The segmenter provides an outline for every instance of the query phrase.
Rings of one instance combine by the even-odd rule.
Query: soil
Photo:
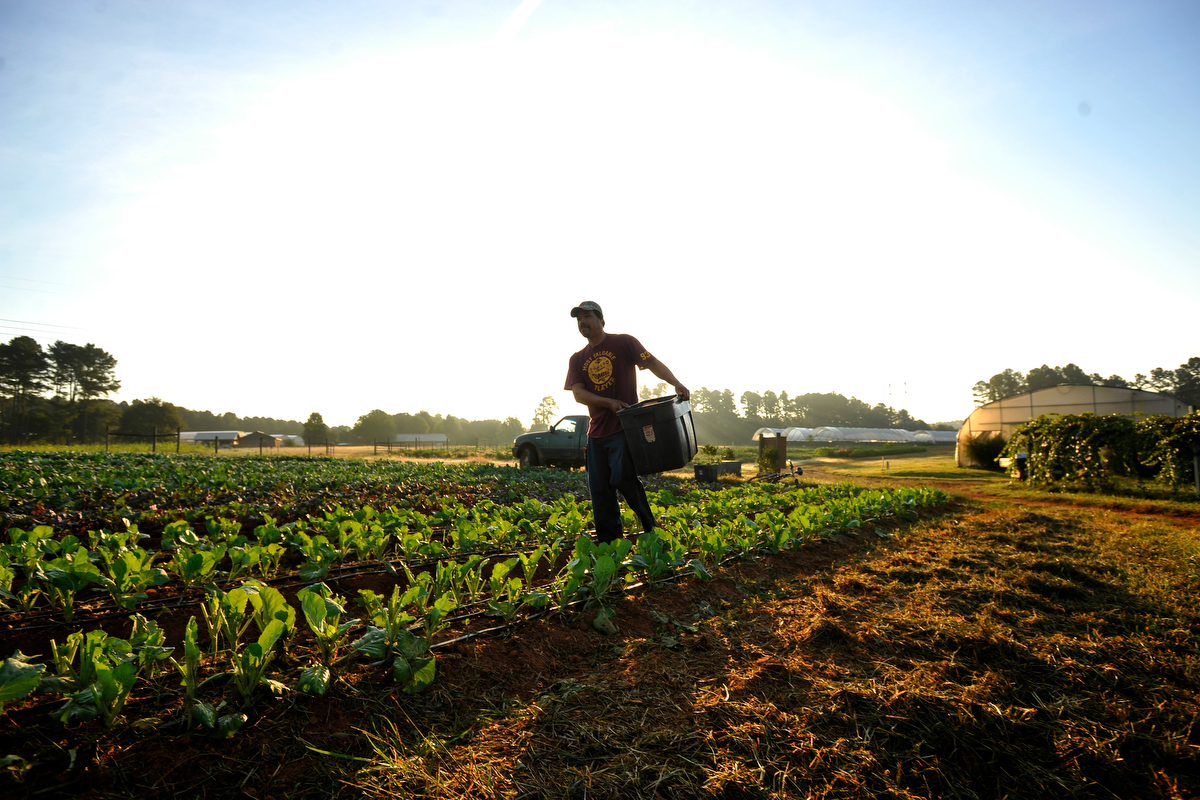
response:
[[[367,759],[373,754],[366,734],[378,728],[382,719],[428,731],[450,728],[480,716],[482,705],[529,703],[551,687],[606,672],[627,680],[629,671],[651,669],[653,665],[622,660],[629,648],[667,641],[669,661],[681,656],[727,670],[730,654],[708,634],[694,633],[694,622],[729,612],[763,585],[809,578],[870,545],[864,540],[852,539],[813,545],[752,561],[728,563],[713,581],[683,580],[633,588],[613,604],[619,633],[609,638],[593,630],[594,609],[525,621],[511,635],[486,635],[440,648],[436,684],[423,694],[407,695],[397,689],[386,668],[355,659],[341,667],[340,680],[324,698],[292,693],[276,699],[264,694],[245,711],[250,719],[236,735],[226,741],[183,730],[181,696],[173,673],[138,688],[125,709],[124,722],[107,731],[95,720],[62,727],[49,716],[63,702],[36,696],[6,706],[0,733],[0,750],[26,758],[28,770],[20,783],[0,777],[0,789],[9,797],[73,796],[85,798],[190,796],[276,798],[331,795],[330,765],[359,764],[324,753]],[[54,623],[31,631],[11,628],[4,632],[4,650],[45,655],[50,637],[62,638],[67,628]],[[154,617],[171,642],[182,641],[184,625],[198,605],[164,611]],[[347,596],[363,587],[387,593],[398,581],[387,574],[345,580],[336,589]],[[128,636],[126,620],[103,620],[100,625],[114,635]],[[239,703],[218,685],[203,693],[210,701],[224,693],[232,708]],[[292,650],[302,650],[311,644],[311,633],[298,634]],[[484,619],[454,633],[495,626],[495,620]],[[224,666],[209,662],[206,674],[217,674]],[[297,668],[298,661],[282,670],[284,679]],[[295,605],[294,587],[284,593]]]

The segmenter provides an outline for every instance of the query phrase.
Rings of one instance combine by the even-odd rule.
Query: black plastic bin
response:
[[[638,475],[657,473],[683,468],[696,454],[698,447],[689,403],[673,395],[644,401],[617,411]]]

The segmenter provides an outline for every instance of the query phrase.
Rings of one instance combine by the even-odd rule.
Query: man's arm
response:
[[[628,407],[629,404],[617,399],[603,397],[585,389],[583,383],[575,383],[570,386],[575,399],[579,403],[588,406],[604,407],[609,409],[614,412],[618,411],[623,408]]]
[[[671,384],[674,388],[676,394],[683,400],[690,400],[690,393],[689,389],[681,384],[668,367],[655,357],[648,363],[646,368],[653,374],[661,380]]]

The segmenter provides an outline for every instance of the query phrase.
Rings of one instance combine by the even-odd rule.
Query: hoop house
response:
[[[1090,413],[1100,415],[1116,414],[1135,417],[1161,414],[1176,417],[1188,414],[1191,408],[1171,395],[1143,390],[1106,386],[1065,384],[1020,394],[992,402],[975,409],[958,431],[956,445],[956,464],[961,467],[980,466],[967,454],[965,444],[970,437],[981,434],[1009,438],[1017,427],[1044,414],[1063,415]]]

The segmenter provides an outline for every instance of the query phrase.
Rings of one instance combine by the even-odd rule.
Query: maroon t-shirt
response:
[[[635,367],[645,369],[654,357],[631,335],[608,333],[598,346],[588,345],[570,357],[565,389],[570,390],[574,384],[582,383],[585,389],[602,397],[618,399],[632,405],[638,402]],[[622,432],[622,426],[615,413],[605,407],[589,406],[590,421],[588,435],[597,438]]]

